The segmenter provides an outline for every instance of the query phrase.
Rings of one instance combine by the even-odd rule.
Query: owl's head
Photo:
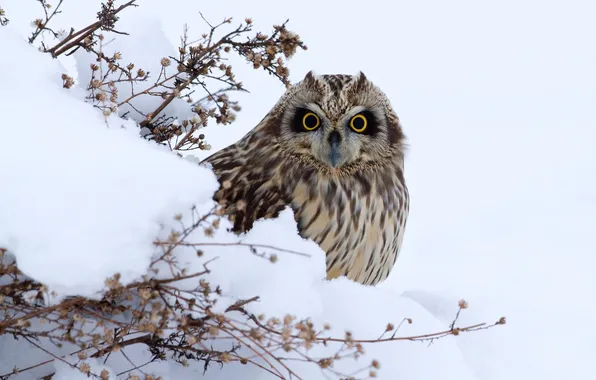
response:
[[[284,153],[320,170],[335,173],[345,171],[390,165],[403,162],[404,137],[398,117],[393,110],[385,94],[377,87],[361,72],[356,75],[314,75],[311,70],[304,79],[289,89],[270,114],[276,121],[268,124],[276,136],[280,147]]]

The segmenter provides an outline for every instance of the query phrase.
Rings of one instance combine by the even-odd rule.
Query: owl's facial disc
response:
[[[343,165],[348,164],[362,158],[362,152],[368,150],[370,144],[375,142],[378,128],[377,120],[372,112],[362,107],[356,107],[344,117],[336,121],[332,126],[326,118],[322,128],[321,135],[317,138],[313,138],[312,147],[312,154],[320,161],[335,169]]]
[[[318,103],[306,102],[298,105],[286,114],[287,122],[290,127],[284,135],[289,143],[290,149],[295,153],[310,156],[326,166],[335,170],[361,159],[368,160],[372,159],[372,152],[378,151],[377,145],[380,141],[377,135],[379,128],[379,118],[372,109],[361,106],[353,107],[344,111],[340,115],[323,111]]]

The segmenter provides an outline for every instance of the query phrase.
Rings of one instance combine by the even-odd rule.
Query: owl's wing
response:
[[[273,163],[270,154],[256,153],[254,147],[249,148],[249,144],[244,140],[219,151],[202,161],[202,164],[206,163],[210,164],[220,183],[220,188],[214,195],[214,200],[223,204],[227,214],[233,223],[232,231],[236,233],[242,233],[251,229],[255,220],[262,218],[275,218],[290,202],[288,197],[284,195],[274,174],[278,172],[271,167]]]

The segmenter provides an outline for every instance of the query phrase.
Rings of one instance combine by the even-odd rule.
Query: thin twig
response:
[[[178,243],[173,243],[179,246],[198,247],[202,246],[206,246],[235,247],[233,246],[242,247],[268,249],[269,249],[281,252],[293,254],[305,257],[311,257],[311,255],[306,253],[277,247],[269,245],[263,244],[244,243],[240,242],[230,243],[194,243],[180,242]],[[168,242],[155,241],[153,244],[157,246],[166,246],[172,244]]]

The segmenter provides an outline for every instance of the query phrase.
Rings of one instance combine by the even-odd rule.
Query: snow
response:
[[[126,283],[146,272],[153,248],[152,241],[159,231],[159,221],[189,209],[193,203],[209,202],[216,187],[215,176],[207,170],[180,159],[139,138],[132,123],[122,123],[112,118],[106,122],[100,113],[59,87],[60,69],[55,61],[23,43],[10,29],[3,28],[0,32],[4,43],[8,43],[15,55],[26,61],[39,62],[41,69],[31,70],[17,59],[3,60],[0,69],[4,73],[10,73],[3,80],[10,88],[2,99],[3,108],[10,110],[5,116],[0,160],[4,162],[2,200],[0,218],[0,240],[7,249],[16,253],[20,270],[60,293],[91,295],[103,286],[105,278],[119,271]],[[36,87],[34,113],[28,100],[32,88]]]
[[[596,28],[591,19],[596,7],[591,1],[503,1],[491,4],[460,0],[453,2],[427,1],[404,3],[337,4],[309,1],[263,5],[257,11],[251,2],[231,1],[225,7],[179,0],[166,7],[160,1],[144,0],[138,9],[123,11],[119,27],[131,34],[111,42],[105,49],[121,50],[126,60],[144,62],[153,73],[159,59],[175,50],[185,21],[196,34],[205,31],[199,10],[210,20],[253,18],[259,31],[290,18],[289,28],[299,33],[310,49],[289,61],[292,82],[300,79],[308,71],[353,73],[361,70],[387,93],[402,120],[410,145],[406,163],[406,177],[413,201],[402,253],[389,280],[375,288],[364,287],[343,279],[324,282],[324,256],[315,244],[298,237],[288,209],[277,220],[258,222],[245,241],[281,247],[309,254],[310,258],[284,253],[274,265],[239,248],[205,247],[205,259],[219,257],[211,263],[211,281],[220,284],[228,296],[242,298],[260,295],[260,302],[248,305],[254,311],[277,317],[289,313],[334,326],[330,333],[340,337],[345,329],[364,339],[378,337],[387,323],[412,318],[414,323],[402,326],[399,334],[410,335],[445,330],[453,319],[459,299],[465,298],[471,306],[460,315],[460,326],[507,317],[506,326],[427,343],[397,342],[367,345],[365,358],[341,361],[342,369],[358,368],[376,358],[381,362],[380,379],[524,379],[596,378],[595,348],[596,326],[593,229],[596,224],[596,93],[596,52],[589,47]],[[7,52],[0,61],[0,93],[2,186],[0,190],[0,246],[12,250],[21,270],[62,294],[96,295],[106,277],[118,272],[129,282],[146,271],[160,223],[169,224],[173,215],[196,203],[207,208],[216,185],[212,173],[138,138],[132,121],[108,120],[83,101],[88,62],[82,53],[56,62],[26,44],[31,20],[40,16],[37,2],[10,1],[3,5],[11,24],[0,28],[0,50]],[[232,126],[208,126],[203,132],[215,150],[237,141],[264,116],[284,90],[278,82],[238,60],[231,63],[251,94],[236,94],[243,108]],[[28,343],[0,336],[0,374],[37,362]],[[64,2],[64,13],[56,17],[56,28],[80,27],[95,16],[100,1]],[[232,365],[206,372],[205,379],[271,379],[254,367]],[[163,362],[150,365],[145,369],[171,379],[202,375],[202,369]],[[58,369],[56,377],[76,378],[67,365],[56,364],[20,376],[26,380]],[[80,86],[67,91],[61,88],[60,74],[76,68]],[[295,367],[305,379],[324,379],[317,368],[301,364]],[[106,364],[116,372],[130,364],[117,354]],[[212,237],[214,242],[236,241],[221,229]],[[189,250],[177,254],[191,265],[200,265]],[[141,350],[129,352],[140,363],[148,354]],[[171,112],[182,114],[183,108],[173,104]],[[195,152],[199,159],[213,152]]]

